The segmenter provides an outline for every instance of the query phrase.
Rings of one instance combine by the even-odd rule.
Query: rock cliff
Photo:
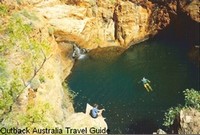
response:
[[[65,3],[64,5],[63,1],[56,0],[44,1],[40,0],[36,1],[27,1],[20,3],[25,6],[30,10],[37,13],[45,18],[48,25],[52,26],[56,33],[60,38],[59,42],[66,41],[71,41],[75,42],[84,48],[91,49],[99,47],[114,46],[120,46],[127,47],[132,44],[140,42],[147,39],[151,36],[156,34],[160,30],[166,27],[170,23],[169,15],[165,7],[161,7],[148,1],[147,2],[141,1],[142,2],[128,1],[112,1],[108,0],[104,1],[86,0],[68,1],[64,1]],[[15,8],[20,8],[20,6],[10,1],[5,1],[11,5]],[[66,34],[63,38],[62,34],[59,36],[60,31],[61,32]],[[69,34],[69,37],[65,36]]]
[[[194,109],[190,108],[192,109],[182,109],[179,114],[178,116],[177,123],[179,123],[177,130],[179,130],[174,132],[177,132],[179,134],[200,134],[200,112],[198,110]]]
[[[20,121],[21,117],[17,114],[23,114],[30,118],[31,112],[28,112],[30,103],[31,107],[36,109],[45,106],[46,109],[34,110],[40,117],[44,117],[47,122],[43,124],[51,123],[51,126],[63,127],[68,120],[69,122],[68,115],[72,124],[78,120],[83,120],[86,118],[80,113],[81,118],[74,119],[74,116],[79,116],[74,114],[74,112],[70,98],[69,93],[63,89],[62,84],[64,80],[70,73],[74,61],[71,57],[73,50],[72,44],[75,43],[84,48],[89,50],[101,47],[115,46],[127,48],[131,45],[145,40],[153,36],[166,27],[170,22],[170,15],[167,6],[150,1],[142,0],[130,0],[128,1],[118,0],[43,0],[1,0],[1,2],[9,7],[9,13],[20,12],[23,16],[25,23],[34,26],[34,38],[41,40],[48,40],[51,45],[51,51],[52,55],[45,64],[39,74],[40,75],[44,75],[49,77],[38,87],[37,91],[33,91],[27,87],[22,93],[14,104],[10,113],[2,123],[5,125],[23,125]],[[190,6],[184,6],[184,2],[181,7],[185,11],[189,13],[193,19],[199,21]],[[21,61],[21,57],[17,57],[9,55],[10,60],[14,59],[14,64],[17,60]],[[176,10],[175,6],[169,4],[170,10]],[[18,52],[18,56],[24,56],[24,51]],[[82,123],[77,123],[76,127],[83,127]],[[13,69],[21,64],[19,63],[13,65]],[[1,19],[0,23],[7,23]],[[193,2],[195,6],[198,5]],[[94,123],[89,121],[88,123]],[[32,122],[34,123],[34,118]]]
[[[168,8],[171,13],[178,14],[182,13],[186,15],[192,19],[193,21],[200,22],[199,14],[200,16],[199,10],[200,4],[198,0],[164,0],[163,2]]]
[[[167,8],[168,12],[170,16],[170,23],[169,28],[170,30],[166,33],[172,33],[169,35],[173,35],[175,40],[176,39],[181,40],[185,39],[190,42],[188,44],[192,46],[197,45],[199,46],[199,26],[200,20],[199,16],[200,16],[199,8],[200,6],[200,2],[197,0],[160,0],[162,1],[156,0],[151,0],[153,3],[161,5]],[[170,34],[166,35],[167,36]]]

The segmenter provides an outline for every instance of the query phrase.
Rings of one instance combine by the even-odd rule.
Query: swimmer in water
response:
[[[144,77],[143,77],[141,81],[142,81],[145,88],[148,92],[153,91],[153,89],[151,87],[149,83],[150,83],[150,81]]]

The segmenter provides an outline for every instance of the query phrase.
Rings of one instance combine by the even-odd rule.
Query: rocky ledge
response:
[[[73,51],[73,43],[75,43],[81,47],[89,50],[101,47],[116,46],[126,48],[132,45],[145,40],[155,35],[166,27],[170,22],[170,12],[176,13],[178,12],[177,7],[181,8],[190,15],[192,19],[199,22],[199,18],[195,16],[199,15],[199,11],[195,11],[199,6],[199,2],[195,0],[189,3],[181,4],[180,2],[178,7],[177,4],[178,0],[162,1],[165,5],[159,3],[154,0],[149,1],[147,0],[97,0],[52,0],[1,0],[1,2],[10,8],[10,13],[15,12],[21,12],[25,22],[34,27],[35,37],[41,40],[46,39],[51,43],[52,56],[45,64],[40,74],[49,76],[47,80],[39,86],[37,92],[32,91],[28,91],[28,88],[23,91],[19,98],[12,107],[12,110],[2,123],[5,125],[16,125],[20,126],[20,117],[16,117],[20,114],[26,114],[30,116],[26,110],[30,100],[34,108],[39,108],[41,103],[47,103],[54,107],[53,108],[39,111],[39,117],[46,118],[46,124],[51,122],[51,126],[58,127],[63,127],[67,125],[69,121],[72,125],[76,123],[76,128],[82,127],[83,123],[77,121],[85,121],[87,117],[81,113],[75,114],[69,94],[62,88],[62,83],[66,77],[70,74],[74,61],[71,56]],[[13,64],[13,69],[21,64],[16,61],[21,61],[24,52],[17,52],[19,57],[8,56]],[[6,23],[7,17],[0,19],[1,24]],[[86,122],[92,127],[92,122]],[[27,12],[32,15],[27,16]],[[33,121],[31,126],[35,126]]]

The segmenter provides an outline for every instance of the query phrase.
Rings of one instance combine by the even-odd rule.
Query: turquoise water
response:
[[[83,60],[77,61],[74,67],[73,72],[67,80],[71,89],[79,94],[74,98],[74,105],[75,111],[80,112],[80,111],[84,112],[85,110],[86,103],[94,104],[95,103],[99,104],[100,108],[105,108],[106,110],[103,114],[109,127],[110,133],[151,133],[159,128],[163,128],[162,125],[165,111],[169,108],[184,103],[184,99],[182,91],[188,88],[194,88],[199,90],[199,72],[198,68],[191,64],[187,56],[187,47],[185,47],[185,43],[164,41],[160,40],[151,40],[131,47],[123,53],[117,57],[105,57],[103,53],[96,58],[89,56]],[[143,87],[142,83],[138,83],[143,77],[147,77],[151,82],[151,85],[153,89],[153,92],[147,92]]]

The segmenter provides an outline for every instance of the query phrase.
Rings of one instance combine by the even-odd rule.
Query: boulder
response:
[[[179,114],[178,118],[179,122],[178,133],[181,134],[200,134],[200,111],[195,109],[189,108],[191,109],[182,109]]]

